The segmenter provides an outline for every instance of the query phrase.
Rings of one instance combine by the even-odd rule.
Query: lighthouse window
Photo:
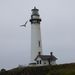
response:
[[[38,41],[38,45],[40,48],[40,41]]]

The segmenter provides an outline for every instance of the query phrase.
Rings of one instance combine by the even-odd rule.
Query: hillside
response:
[[[73,64],[65,64],[52,66],[51,65],[47,66],[37,67],[29,67],[19,68],[15,68],[11,70],[6,71],[2,71],[1,70],[0,75],[75,75],[75,64],[71,63]]]

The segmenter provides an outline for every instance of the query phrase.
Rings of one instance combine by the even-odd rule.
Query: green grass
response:
[[[75,75],[75,64],[65,64],[61,65],[51,66],[47,75]]]
[[[71,63],[72,64],[65,64],[52,66],[51,65],[47,66],[37,67],[31,67],[19,68],[15,68],[11,70],[6,71],[2,71],[1,70],[0,75],[75,75],[75,64]]]

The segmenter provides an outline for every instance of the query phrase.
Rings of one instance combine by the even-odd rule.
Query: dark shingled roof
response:
[[[38,55],[35,59],[36,61],[39,56],[42,60],[47,60],[54,61],[58,59],[53,55]]]

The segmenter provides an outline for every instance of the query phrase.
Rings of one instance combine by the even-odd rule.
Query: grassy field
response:
[[[2,70],[0,71],[0,75],[75,75],[75,64],[73,63],[69,64],[65,64],[52,66],[51,65],[47,66],[37,67],[27,67],[19,68],[15,68],[11,70],[5,71],[7,70]]]

